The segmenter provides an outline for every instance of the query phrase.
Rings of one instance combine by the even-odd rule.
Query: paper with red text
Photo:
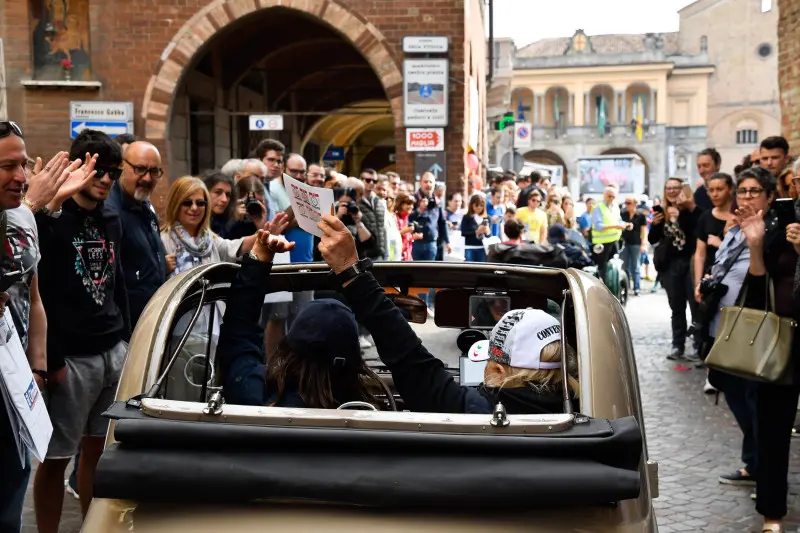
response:
[[[290,200],[293,212],[300,228],[309,233],[321,238],[323,233],[316,226],[324,214],[329,214],[333,212],[334,201],[333,190],[310,186],[285,175],[283,179],[285,188]]]

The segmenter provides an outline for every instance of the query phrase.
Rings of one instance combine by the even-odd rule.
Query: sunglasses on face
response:
[[[122,173],[122,169],[115,167],[111,167],[95,166],[96,174],[94,179],[101,179],[107,175],[111,181],[115,181],[119,179]]]
[[[364,181],[366,183],[375,183],[377,180],[374,178],[364,178],[363,182]]]
[[[21,129],[18,124],[12,121],[0,121],[0,138],[4,138],[12,134],[12,133],[18,137],[23,138],[23,134]]]
[[[199,208],[204,208],[208,205],[206,200],[195,200],[187,199],[183,201],[182,200],[181,204],[183,207],[190,208],[194,205],[195,205]]]

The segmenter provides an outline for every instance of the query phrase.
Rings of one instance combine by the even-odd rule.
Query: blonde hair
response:
[[[178,216],[180,212],[182,202],[197,191],[202,191],[206,205],[203,218],[199,226],[199,233],[210,230],[210,214],[211,214],[209,193],[203,181],[192,176],[183,176],[175,181],[170,188],[167,199],[167,205],[164,220],[161,229],[163,231],[170,231],[178,221]]]
[[[503,388],[515,388],[528,387],[534,390],[539,394],[547,394],[562,390],[563,374],[562,369],[531,369],[500,365],[506,368],[505,376],[491,375],[485,382],[485,386]],[[568,344],[566,348],[568,369],[569,369],[568,382],[569,388],[575,398],[579,398],[580,390],[579,383],[577,379],[578,371],[577,354]],[[561,360],[561,341],[556,341],[547,345],[541,350],[540,362],[556,362]]]

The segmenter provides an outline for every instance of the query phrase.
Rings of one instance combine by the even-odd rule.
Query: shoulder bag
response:
[[[779,384],[790,384],[792,380],[791,363],[792,343],[796,322],[792,319],[779,316],[769,308],[774,309],[774,286],[767,276],[768,296],[764,310],[743,307],[747,291],[745,286],[738,306],[725,306],[720,311],[720,322],[715,341],[705,362],[708,367],[749,380]]]

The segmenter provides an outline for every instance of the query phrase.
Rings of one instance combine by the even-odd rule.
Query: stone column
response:
[[[655,88],[651,88],[650,93],[650,99],[649,114],[648,118],[651,124],[656,124],[656,102],[657,92]]]
[[[591,102],[591,97],[589,92],[584,93],[585,106],[585,110],[584,115],[585,115],[584,126],[589,126],[591,123],[591,111],[592,107]]]
[[[624,123],[624,108],[625,96],[623,92],[617,91],[615,94],[616,120],[617,124],[621,124]]]
[[[574,101],[575,101],[574,97],[574,93],[570,92],[569,95],[568,120],[566,125],[569,126],[573,126],[574,123],[573,116]]]
[[[538,95],[535,93],[533,93],[532,104],[532,126],[538,126]]]

